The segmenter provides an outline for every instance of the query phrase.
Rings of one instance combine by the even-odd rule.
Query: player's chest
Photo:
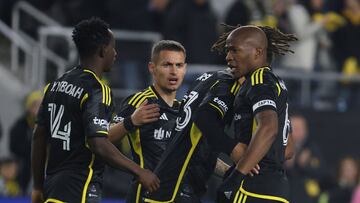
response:
[[[234,101],[233,112],[234,112],[233,119],[235,123],[240,123],[244,124],[250,122],[252,122],[253,118],[253,113],[251,104],[249,98],[247,98],[246,94],[246,90],[240,90],[238,94],[236,96]]]
[[[170,140],[175,132],[174,131],[175,126],[178,113],[177,111],[165,110],[161,108],[160,111],[160,115],[159,119],[155,122],[145,125],[141,128],[140,129],[140,135],[142,140],[147,141],[162,141],[166,142]]]

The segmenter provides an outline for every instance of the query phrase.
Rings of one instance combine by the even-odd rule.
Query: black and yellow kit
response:
[[[144,198],[145,202],[200,202],[199,194],[204,193],[205,184],[212,173],[216,163],[216,159],[220,149],[214,150],[214,146],[220,145],[227,149],[232,150],[236,143],[231,142],[222,145],[222,140],[226,140],[225,135],[223,131],[225,124],[231,122],[232,118],[232,107],[235,96],[240,87],[239,83],[233,79],[232,75],[226,70],[223,71],[211,72],[205,73],[197,78],[195,82],[185,96],[181,104],[180,115],[175,128],[176,133],[173,139],[169,144],[158,166],[156,167],[155,172],[160,179],[161,184],[158,190]],[[207,118],[203,117],[201,112],[213,112],[218,120],[215,122]],[[202,126],[198,126],[197,120],[200,120],[206,124],[206,129]]]
[[[234,203],[255,202],[288,202],[288,184],[285,172],[283,168],[283,164],[285,160],[285,149],[287,145],[290,123],[288,117],[288,105],[287,101],[288,97],[287,89],[283,81],[278,77],[267,66],[256,70],[247,76],[234,102],[234,121],[235,135],[237,140],[248,145],[257,127],[255,116],[258,113],[265,110],[272,110],[278,113],[278,135],[270,148],[266,154],[259,163],[260,169],[260,174],[253,177],[247,176],[242,183],[235,197]]]
[[[175,100],[171,108],[158,94],[153,86],[149,86],[149,87],[126,98],[123,102],[113,122],[118,122],[129,116],[147,99],[149,103],[155,103],[159,105],[160,109],[160,118],[155,122],[146,124],[129,133],[128,136],[131,146],[134,161],[142,167],[153,171],[158,163],[169,142],[174,134],[174,129],[178,115],[178,110],[180,105],[178,101]],[[140,197],[144,192],[140,184],[134,181],[127,197],[127,202],[136,203],[141,201]]]
[[[77,67],[65,73],[65,74],[58,79],[46,86],[44,98],[39,111],[37,123],[47,129],[48,155],[44,188],[44,194],[46,202],[99,202],[101,197],[101,181],[104,164],[88,149],[87,140],[93,137],[107,137],[109,126],[114,110],[110,88],[101,82],[94,72]]]

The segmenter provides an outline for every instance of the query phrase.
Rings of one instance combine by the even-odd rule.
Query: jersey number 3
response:
[[[70,141],[71,125],[71,121],[64,125],[63,130],[59,130],[62,122],[62,118],[64,113],[64,105],[60,105],[59,109],[56,113],[56,108],[58,106],[54,103],[49,103],[48,106],[48,110],[50,113],[50,121],[51,137],[57,139],[59,139],[63,141],[63,150],[68,151],[70,151]]]

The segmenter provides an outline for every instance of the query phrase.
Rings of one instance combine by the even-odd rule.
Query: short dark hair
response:
[[[160,52],[164,50],[173,51],[183,52],[186,58],[186,51],[183,45],[180,43],[176,41],[170,40],[162,40],[153,45],[151,55],[151,61],[154,62],[156,61],[158,57]]]
[[[77,24],[72,32],[72,38],[75,44],[81,59],[82,58],[92,56],[94,55],[100,46],[105,45],[105,46],[109,44],[111,40],[111,36],[109,33],[109,26],[106,22],[101,19],[96,17],[93,17],[89,19],[83,20]]]

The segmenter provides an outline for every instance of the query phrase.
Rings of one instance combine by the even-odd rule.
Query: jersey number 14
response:
[[[63,129],[61,131],[60,129],[64,112],[64,105],[60,105],[60,106],[57,112],[56,110],[57,106],[55,103],[49,103],[48,106],[48,110],[50,113],[50,121],[51,137],[57,139],[59,139],[63,141],[63,150],[68,151],[70,151],[70,141],[71,125],[71,121],[64,125]]]

